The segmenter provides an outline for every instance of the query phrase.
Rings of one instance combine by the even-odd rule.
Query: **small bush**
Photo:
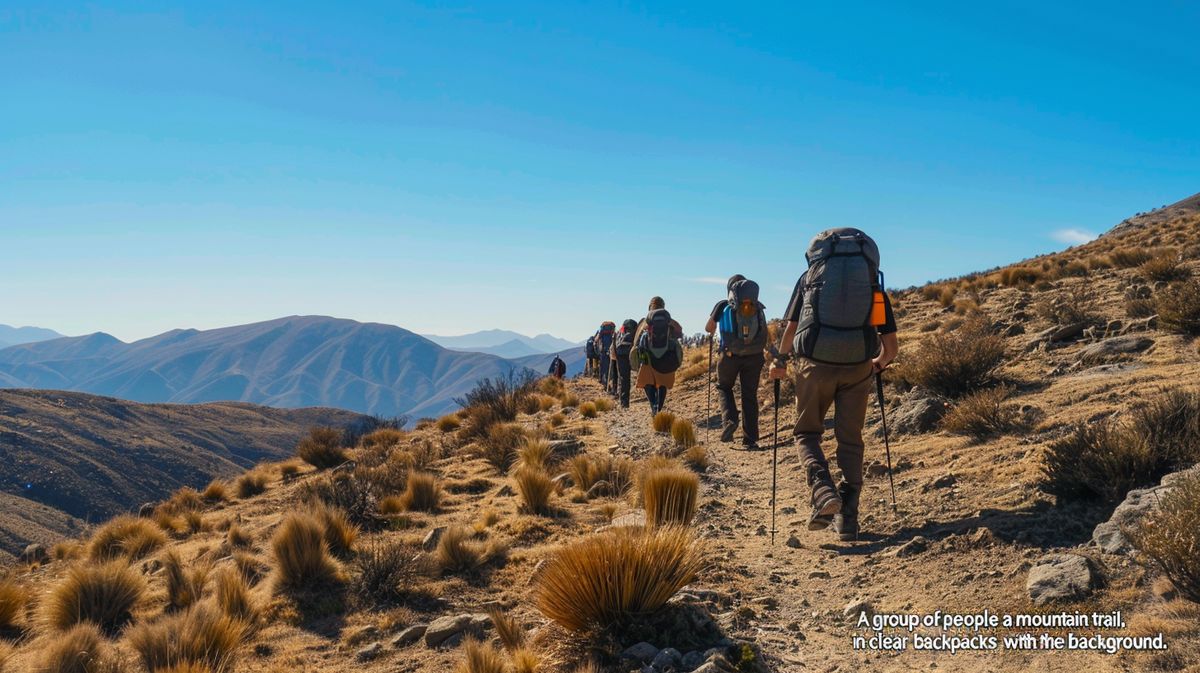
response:
[[[164,555],[162,562],[166,585],[168,610],[179,610],[188,608],[199,601],[207,584],[210,568],[206,563],[195,563],[190,569],[185,567],[177,551],[171,550]]]
[[[223,501],[228,498],[228,487],[224,482],[217,480],[212,480],[206,487],[202,493],[202,497],[206,502],[213,503]]]
[[[366,450],[376,450],[393,448],[401,443],[406,439],[407,435],[404,431],[397,428],[385,427],[371,432],[363,436],[358,445]]]
[[[580,399],[578,395],[572,392],[565,392],[558,398],[563,409],[577,407],[580,403]]]
[[[360,606],[376,606],[398,601],[415,586],[425,571],[423,563],[418,558],[419,550],[403,545],[374,542],[361,549],[355,558],[351,575],[350,592]]]
[[[1187,279],[1191,275],[1190,270],[1182,265],[1176,256],[1169,254],[1161,254],[1144,262],[1140,267],[1141,273],[1151,281],[1173,282]]]
[[[995,388],[980,390],[970,394],[960,400],[940,421],[941,428],[952,434],[967,436],[979,440],[992,436],[1011,432],[1019,428],[1021,415],[1017,405],[1005,402],[1014,390],[1008,386],[999,386]]]
[[[480,567],[503,554],[507,550],[502,546],[471,539],[471,533],[464,527],[456,526],[448,529],[443,535],[436,549],[434,556],[437,567],[444,572],[466,572]]]
[[[377,499],[367,482],[343,470],[306,483],[300,488],[300,500],[312,503],[322,503],[343,510],[352,522],[359,526],[372,527],[379,523],[376,515]]]
[[[28,600],[28,594],[25,589],[10,579],[0,579],[0,631],[15,629],[19,618],[23,613]]]
[[[517,454],[518,449],[528,436],[525,431],[520,425],[513,423],[500,423],[492,426],[484,439],[479,442],[478,454],[502,473],[509,469]]]
[[[993,381],[994,372],[1002,364],[1005,353],[1004,338],[992,332],[984,319],[972,319],[953,332],[933,334],[922,341],[917,352],[904,363],[902,373],[907,380],[935,393],[951,397],[958,397],[986,386]]]
[[[215,575],[215,601],[225,615],[248,624],[253,624],[257,622],[259,611],[250,594],[249,586],[242,574],[231,568],[226,568]]]
[[[232,549],[248,548],[253,542],[253,538],[247,533],[235,522],[230,525],[226,537],[228,545]]]
[[[309,514],[292,514],[283,523],[273,537],[271,542],[275,568],[277,589],[306,589],[339,584],[340,580],[338,568],[329,554],[324,537],[324,529],[320,521]]]
[[[553,428],[561,427],[565,423],[566,419],[565,415],[562,413],[556,413],[549,418],[548,421],[549,426]]]
[[[1140,526],[1132,527],[1124,531],[1132,546],[1142,553],[1151,564],[1158,567],[1181,594],[1192,601],[1200,603],[1200,541],[1200,477],[1193,476],[1178,482],[1162,500],[1158,507]]]
[[[525,369],[518,373],[513,369],[505,377],[487,378],[481,379],[474,389],[461,398],[454,401],[464,408],[485,408],[493,412],[494,417],[499,421],[505,422],[514,420],[519,412],[523,399],[531,394],[537,385],[536,375],[530,370]]]
[[[155,673],[188,665],[201,665],[214,673],[223,673],[231,670],[236,652],[247,632],[247,626],[239,620],[233,619],[208,604],[202,604],[188,611],[168,616],[151,623],[140,624],[131,631],[128,638],[131,646],[139,655],[146,670]]]
[[[100,631],[95,625],[88,623],[81,623],[72,627],[64,633],[55,635],[43,651],[36,667],[31,670],[49,673],[118,673],[123,669],[113,655],[109,645]]]
[[[347,452],[342,446],[342,433],[331,427],[316,427],[311,430],[308,436],[300,441],[296,448],[297,455],[306,462],[318,469],[328,469],[342,464],[349,459]]]
[[[599,398],[593,401],[593,402],[599,412],[606,413],[615,408],[615,404],[611,398]]]
[[[252,497],[262,493],[266,490],[266,476],[258,472],[248,472],[239,477],[235,484],[236,493],[238,497],[244,499]]]
[[[429,473],[413,472],[409,477],[406,489],[400,497],[400,506],[406,511],[413,511],[434,512],[438,510],[442,493],[440,482],[436,476]]]
[[[50,591],[43,602],[43,618],[49,626],[60,631],[64,631],[81,622],[92,622],[108,635],[115,634],[132,619],[132,612],[143,596],[145,586],[141,576],[122,561],[115,561],[101,565],[78,565],[70,569],[67,573]]]
[[[456,431],[461,427],[462,422],[457,414],[447,414],[436,421],[435,427],[442,433],[448,433]]]
[[[490,643],[481,642],[473,637],[468,637],[463,644],[463,659],[455,669],[456,673],[508,673],[503,654]]]
[[[1166,330],[1194,336],[1200,335],[1200,281],[1193,280],[1161,290],[1156,296],[1156,305],[1160,325]]]
[[[1042,298],[1035,302],[1033,307],[1036,314],[1047,323],[1053,325],[1066,325],[1078,323],[1091,324],[1099,321],[1099,314],[1095,293],[1087,282],[1080,282],[1063,291]]]
[[[595,418],[599,414],[595,403],[590,401],[589,402],[585,402],[579,405],[579,412],[582,418]]]
[[[528,467],[538,469],[546,469],[551,463],[553,459],[553,452],[548,441],[541,439],[527,438],[518,451],[518,458],[513,467],[514,471],[523,467]]]
[[[553,555],[537,581],[534,597],[536,606],[544,616],[572,632],[598,632],[625,625],[634,617],[656,611],[684,586],[692,582],[703,566],[703,550],[687,529],[666,527],[647,531],[630,527],[622,527],[586,537],[567,545]]]
[[[669,433],[676,419],[675,415],[668,411],[660,411],[652,418],[652,427],[656,433]]]
[[[709,464],[706,447],[698,443],[694,443],[685,451],[682,457],[683,461],[691,468],[700,472],[704,472],[707,468]]]
[[[525,509],[532,514],[545,515],[550,514],[550,498],[554,491],[554,485],[549,477],[543,470],[533,467],[522,467],[516,471],[513,477],[518,494]]]
[[[1147,439],[1164,464],[1164,470],[1184,469],[1200,462],[1200,393],[1172,389],[1162,391],[1150,397],[1148,401],[1137,407],[1130,413],[1129,428],[1133,435]]]
[[[642,493],[646,512],[647,524],[655,527],[667,525],[686,525],[690,523],[696,512],[698,496],[699,480],[696,474],[687,470],[677,468],[651,469],[642,477]]]
[[[337,557],[344,558],[352,554],[354,550],[354,544],[358,536],[359,531],[343,510],[326,504],[320,504],[313,508],[312,514],[321,525],[326,546],[330,553]]]
[[[1157,303],[1154,298],[1131,297],[1126,297],[1124,305],[1126,317],[1135,319],[1146,318],[1157,313]]]
[[[1130,268],[1140,266],[1150,260],[1154,256],[1151,252],[1147,250],[1139,248],[1122,248],[1111,251],[1108,257],[1108,261],[1113,267],[1120,268]]]
[[[89,545],[89,557],[94,560],[106,561],[123,555],[132,560],[140,559],[165,544],[167,538],[159,528],[147,520],[126,515],[112,519],[94,534]]]
[[[676,445],[684,450],[696,445],[696,435],[693,423],[689,420],[682,418],[676,418],[672,423],[670,430],[671,435]]]

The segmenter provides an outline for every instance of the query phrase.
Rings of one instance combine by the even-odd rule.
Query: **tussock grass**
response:
[[[54,544],[50,551],[50,557],[57,561],[62,561],[73,560],[81,557],[85,550],[85,545],[81,542],[77,540],[66,540]]]
[[[211,503],[220,502],[228,499],[228,486],[223,482],[219,480],[212,480],[205,488],[201,495],[206,502]]]
[[[238,497],[244,499],[249,498],[262,493],[266,490],[266,476],[256,471],[252,471],[244,474],[235,482],[235,489]]]
[[[940,421],[941,428],[952,434],[967,436],[977,440],[1011,432],[1020,428],[1021,415],[1017,405],[1005,402],[1013,392],[1013,387],[1001,385],[991,389],[983,389],[970,394],[960,400]]]
[[[251,546],[253,542],[253,537],[242,529],[240,525],[235,522],[230,525],[226,535],[226,539],[228,544],[231,549],[238,549],[247,548]]]
[[[676,378],[676,383],[681,383],[696,379],[707,374],[708,370],[708,366],[706,362],[702,362],[698,364],[693,364],[679,369]]]
[[[539,411],[547,411],[551,410],[558,404],[558,400],[556,396],[538,394],[536,398],[538,402]]]
[[[554,485],[548,475],[541,469],[533,467],[522,467],[514,473],[513,478],[524,509],[530,513],[540,515],[547,515],[551,513],[550,500],[554,490]]]
[[[403,442],[407,437],[407,433],[402,430],[395,428],[381,428],[364,435],[360,441],[359,446],[369,450],[388,449],[396,446]]]
[[[123,669],[114,657],[110,647],[101,631],[94,624],[82,623],[74,626],[50,639],[32,670],[42,673],[118,673]]]
[[[652,427],[656,433],[669,433],[676,419],[675,415],[668,411],[660,411],[652,418]]]
[[[194,512],[203,509],[206,500],[199,491],[190,487],[183,487],[176,491],[169,499],[158,506],[154,511],[175,515],[180,515],[189,512]]]
[[[493,560],[502,556],[507,552],[507,548],[497,543],[491,543],[472,539],[471,532],[465,527],[456,526],[448,529],[443,535],[434,554],[434,560],[438,568],[444,572],[467,572],[480,567]]]
[[[321,526],[326,547],[330,553],[337,557],[342,558],[350,556],[354,550],[354,545],[359,533],[358,527],[351,522],[345,511],[339,508],[325,504],[313,506],[312,514]]]
[[[316,427],[311,430],[308,436],[301,440],[296,447],[296,453],[301,459],[319,469],[327,469],[340,465],[349,459],[346,449],[342,447],[342,433],[334,428],[326,427]]]
[[[461,427],[462,422],[458,415],[456,413],[444,415],[436,421],[435,426],[441,433],[448,433],[456,431]]]
[[[435,474],[420,472],[414,472],[409,475],[405,491],[400,497],[400,506],[406,511],[436,512],[439,507],[442,495],[441,483]]]
[[[1113,267],[1118,268],[1129,268],[1141,266],[1152,259],[1153,253],[1142,248],[1127,247],[1113,250],[1108,254],[1107,259],[1108,263]]]
[[[606,413],[615,408],[615,403],[612,399],[605,397],[594,399],[593,402],[599,412]]]
[[[1200,335],[1200,280],[1191,280],[1162,290],[1155,296],[1155,305],[1159,318],[1159,323],[1163,329],[1192,336]]]
[[[1158,281],[1171,282],[1184,280],[1190,277],[1191,273],[1187,267],[1182,266],[1176,254],[1162,253],[1141,264],[1139,268],[1142,274],[1151,281]]]
[[[300,500],[312,503],[321,503],[341,509],[355,524],[368,527],[377,524],[376,510],[378,502],[370,483],[346,471],[338,471],[307,482],[299,490]]]
[[[552,462],[553,452],[548,441],[537,438],[526,438],[519,449],[516,463],[513,467],[514,472],[522,468],[547,469]]]
[[[590,401],[580,404],[578,409],[581,417],[590,419],[598,416],[598,410],[595,402]]]
[[[682,455],[683,462],[691,468],[697,471],[702,472],[706,470],[709,465],[709,460],[706,447],[698,443],[692,443]]]
[[[553,428],[561,427],[565,423],[566,419],[565,415],[562,413],[556,413],[549,418],[548,421],[549,426]]]
[[[227,567],[216,574],[214,580],[214,596],[216,603],[225,615],[238,620],[246,624],[255,624],[258,620],[260,610],[251,596],[249,585],[240,572]]]
[[[655,526],[686,525],[690,523],[695,514],[697,507],[699,480],[695,473],[681,468],[662,468],[649,470],[642,478],[642,491],[648,525]]]
[[[276,590],[298,590],[337,585],[341,580],[338,567],[330,556],[324,536],[324,528],[319,520],[310,514],[291,514],[281,525],[271,540],[274,564]]]
[[[388,496],[379,501],[378,509],[381,515],[390,516],[405,512],[400,496]]]
[[[399,601],[411,590],[426,573],[426,564],[418,558],[418,550],[402,544],[391,544],[375,541],[361,548],[353,561],[350,585],[350,592],[359,606],[376,606]]]
[[[456,673],[507,673],[507,668],[502,653],[489,643],[482,642],[470,636],[462,643],[463,659],[455,668]]]
[[[210,566],[206,563],[198,562],[186,567],[177,551],[172,549],[165,554],[162,559],[162,566],[165,578],[168,610],[182,610],[190,607],[199,601],[207,584],[210,571]]]
[[[132,612],[144,595],[145,585],[141,575],[120,560],[98,565],[77,565],[71,568],[59,582],[53,586],[43,600],[42,615],[44,622],[53,629],[65,631],[82,622],[91,622],[107,634],[114,634],[132,619]]]
[[[558,398],[561,405],[564,409],[576,407],[580,404],[580,399],[578,395],[573,392],[565,392]]]
[[[166,616],[154,622],[140,624],[132,629],[128,637],[130,645],[138,654],[147,672],[156,673],[184,665],[202,665],[214,673],[222,673],[233,670],[235,655],[247,631],[246,624],[231,618],[209,604],[205,603],[184,612]]]
[[[695,446],[697,442],[696,437],[695,428],[693,424],[690,420],[682,418],[677,418],[671,423],[670,432],[672,437],[676,445],[684,450]]]
[[[513,673],[539,673],[542,669],[540,657],[533,651],[529,649],[520,649],[510,653]]]
[[[518,449],[528,436],[523,427],[515,423],[496,423],[488,431],[486,437],[480,440],[478,446],[478,455],[489,463],[500,472],[506,472],[511,466],[516,457]]]
[[[512,654],[522,649],[525,645],[526,638],[524,629],[516,619],[506,615],[497,608],[490,608],[487,613],[491,619],[496,631],[497,636],[506,651]]]
[[[300,466],[294,463],[289,462],[280,465],[279,470],[282,481],[286,483],[291,481],[299,476]]]
[[[9,578],[0,579],[0,631],[15,629],[20,618],[24,611],[29,599],[26,589]]]
[[[597,482],[604,481],[609,485],[607,492],[611,495],[619,495],[625,492],[633,482],[634,464],[630,460],[623,458],[616,458],[608,454],[584,454],[575,455],[567,464],[567,470],[574,485],[584,493],[588,493]]]
[[[953,332],[932,334],[922,341],[916,353],[904,362],[901,368],[901,375],[910,382],[938,394],[950,397],[958,397],[987,386],[994,381],[994,373],[1003,362],[1005,354],[1004,338],[992,333],[986,320],[975,318],[967,321]]]
[[[166,536],[159,528],[147,520],[123,514],[113,519],[96,531],[89,544],[88,556],[94,561],[106,561],[123,555],[132,560],[140,559],[165,544]]]
[[[537,608],[544,616],[572,632],[597,632],[624,625],[637,615],[643,615],[659,609],[681,588],[693,580],[704,565],[702,548],[686,528],[666,527],[651,530],[623,527],[588,536],[565,546],[552,556],[536,583],[534,598]]]

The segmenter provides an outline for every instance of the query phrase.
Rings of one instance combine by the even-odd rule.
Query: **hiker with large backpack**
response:
[[[559,355],[556,354],[550,365],[549,371],[548,373],[558,379],[564,378],[566,371],[566,365]]]
[[[793,353],[797,417],[794,429],[811,492],[810,531],[832,527],[842,540],[857,540],[860,496],[863,480],[863,428],[873,379],[891,364],[898,351],[897,330],[889,298],[883,289],[883,276],[879,269],[880,256],[876,243],[862,231],[848,227],[823,231],[812,240],[806,253],[808,268],[798,279],[785,316],[787,322],[770,375],[774,380],[787,376],[786,362]],[[821,443],[825,414],[833,405],[837,461],[843,481],[835,488]]]
[[[610,358],[612,369],[610,376],[610,382],[622,408],[628,408],[631,388],[631,366],[630,357],[635,348],[635,340],[638,322],[632,319],[626,319],[619,330],[614,336],[612,343]]]
[[[737,273],[727,281],[727,297],[715,305],[706,324],[706,331],[711,335],[719,329],[719,359],[717,367],[717,387],[722,407],[722,424],[721,442],[731,442],[739,423],[739,414],[733,390],[735,382],[740,382],[742,412],[743,448],[756,451],[759,434],[759,415],[758,392],[760,378],[765,362],[764,352],[768,341],[768,332],[764,306],[758,301],[759,285]]]
[[[639,323],[635,336],[635,347],[630,357],[631,365],[638,368],[637,386],[646,391],[652,414],[656,414],[664,409],[667,392],[673,386],[676,372],[682,362],[683,352],[680,340],[683,335],[682,327],[670,316],[661,297],[653,297],[649,304],[649,314]]]
[[[599,360],[595,345],[594,334],[593,337],[586,340],[585,349],[586,362],[584,376],[598,376]]]
[[[611,347],[614,335],[616,331],[616,325],[611,321],[604,321],[598,330],[594,339],[594,348],[597,353],[608,353]],[[601,386],[606,388],[608,387],[610,367],[606,366],[599,369],[599,381]]]

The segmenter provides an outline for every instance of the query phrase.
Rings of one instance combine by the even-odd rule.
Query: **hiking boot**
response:
[[[738,425],[730,423],[723,426],[720,438],[721,442],[732,442]]]
[[[808,523],[808,530],[822,530],[832,525],[834,516],[841,511],[842,502],[830,476],[828,469],[817,465],[809,465],[807,479],[812,491],[811,497],[812,511]]]
[[[843,481],[837,489],[842,502],[841,511],[833,517],[833,527],[841,541],[857,541],[859,530],[858,517],[861,486],[855,487]]]
[[[743,444],[743,449],[747,451],[756,451],[763,450],[763,447],[760,447],[755,441],[751,441]]]

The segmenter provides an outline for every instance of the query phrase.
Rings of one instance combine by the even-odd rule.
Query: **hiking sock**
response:
[[[834,515],[832,525],[842,541],[857,541],[859,530],[858,517],[861,486],[853,486],[843,481],[838,487],[838,492],[842,502],[842,507],[840,513]]]

